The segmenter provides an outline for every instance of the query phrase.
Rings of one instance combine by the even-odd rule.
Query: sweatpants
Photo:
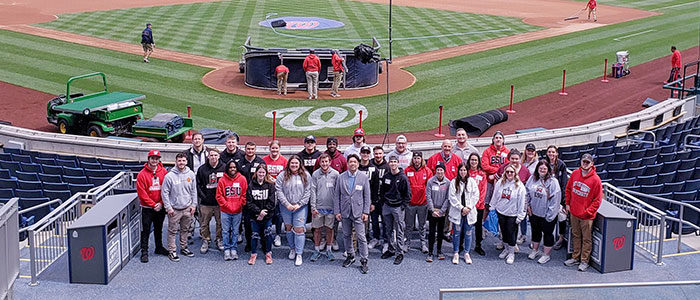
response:
[[[516,224],[517,216],[508,216],[498,213],[498,219],[499,225],[502,235],[502,239],[504,243],[514,247],[516,243],[518,231],[518,225]]]
[[[149,238],[151,231],[151,226],[153,226],[153,233],[156,250],[157,249],[163,248],[162,235],[163,224],[166,214],[164,209],[159,210],[161,211],[156,211],[152,208],[148,207],[142,207],[142,227],[140,244],[141,252],[147,254],[148,252],[149,242]]]
[[[387,251],[403,254],[405,247],[404,243],[405,217],[405,208],[402,206],[394,207],[384,204],[382,211],[382,216],[385,233],[385,241],[389,246]],[[394,231],[395,233],[395,239],[394,236]]]

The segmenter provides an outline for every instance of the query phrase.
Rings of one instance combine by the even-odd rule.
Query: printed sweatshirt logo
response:
[[[591,188],[584,183],[580,181],[576,181],[573,183],[573,187],[572,192],[579,196],[584,197],[588,197]]]
[[[513,191],[509,188],[505,188],[507,189],[503,189],[501,197],[502,199],[506,199],[510,200],[512,192]]]
[[[258,200],[263,200],[268,199],[268,190],[264,189],[266,190],[252,190],[251,192],[253,199]]]

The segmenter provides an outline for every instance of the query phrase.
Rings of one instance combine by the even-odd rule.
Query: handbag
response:
[[[498,234],[499,230],[498,225],[498,216],[496,211],[494,210],[490,210],[488,214],[488,218],[484,221],[483,226],[486,230],[495,234]]]

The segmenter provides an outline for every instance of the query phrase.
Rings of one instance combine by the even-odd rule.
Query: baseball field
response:
[[[614,0],[599,3],[652,11],[658,15],[615,24],[606,24],[604,7],[600,7],[599,24],[588,29],[454,57],[435,55],[430,62],[405,67],[417,80],[411,87],[390,95],[390,132],[405,132],[426,130],[437,127],[438,105],[445,105],[444,122],[508,104],[510,84],[516,85],[517,102],[560,89],[562,69],[567,69],[567,86],[601,76],[603,59],[614,60],[615,51],[626,50],[631,53],[631,66],[668,55],[670,44],[682,50],[698,45],[698,1],[678,0],[669,1],[657,0],[636,1]],[[336,0],[316,0],[299,2],[267,1],[226,1],[111,10],[58,15],[58,20],[34,26],[134,44],[138,44],[144,23],[152,22],[157,47],[191,54],[238,61],[244,39],[250,36],[255,46],[276,47],[352,48],[361,41],[369,42],[369,37],[377,37],[384,44],[380,54],[388,56],[387,29],[388,6],[384,4]],[[145,110],[149,116],[159,112],[184,112],[187,105],[191,105],[196,128],[212,127],[232,129],[243,135],[270,135],[270,120],[265,117],[266,112],[295,107],[310,107],[293,122],[299,127],[310,125],[309,114],[323,107],[339,107],[347,103],[363,105],[368,113],[362,125],[369,134],[384,133],[386,121],[385,95],[348,99],[312,101],[250,97],[219,92],[202,84],[201,78],[212,69],[163,59],[152,59],[150,64],[143,63],[139,55],[109,50],[0,29],[0,66],[0,80],[52,94],[64,93],[66,81],[70,76],[97,71],[107,73],[110,89],[146,94]],[[523,33],[547,30],[512,17],[394,5],[393,10],[393,55],[396,60],[450,48],[497,39],[515,39]],[[269,14],[324,17],[346,23],[343,28],[318,30],[282,30],[293,37],[280,35],[257,24]],[[317,135],[347,135],[349,128],[326,128],[314,130]],[[277,128],[279,136],[303,136],[309,132]],[[85,84],[81,88],[94,91],[99,85]],[[321,113],[321,119],[331,119],[333,112]],[[587,24],[583,15],[578,24]],[[354,116],[350,109],[346,120]]]

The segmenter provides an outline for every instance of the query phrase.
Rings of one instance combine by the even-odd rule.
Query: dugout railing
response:
[[[700,90],[700,60],[691,62],[684,65],[683,70],[683,75],[678,79],[674,81],[664,84],[663,87],[665,89],[670,89],[670,98],[677,98],[682,99],[689,96],[697,95]],[[692,72],[693,68],[695,70],[693,74],[689,74]]]

